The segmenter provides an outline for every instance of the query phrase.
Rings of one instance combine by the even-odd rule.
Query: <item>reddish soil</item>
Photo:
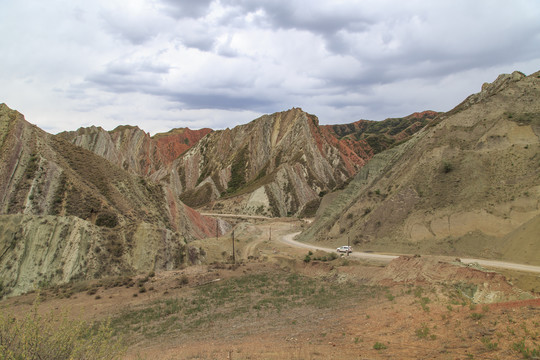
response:
[[[156,134],[153,138],[156,142],[157,148],[166,163],[172,163],[179,156],[198,142],[202,138],[212,131],[211,129],[205,128],[198,130],[192,130],[188,128],[184,128],[180,129],[175,129],[168,133]]]

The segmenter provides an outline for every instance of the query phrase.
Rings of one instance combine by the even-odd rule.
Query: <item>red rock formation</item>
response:
[[[198,130],[192,130],[188,128],[178,128],[165,133],[156,134],[151,138],[156,142],[156,146],[161,158],[165,163],[169,164],[194,145],[203,137],[212,131],[210,128],[205,128]]]

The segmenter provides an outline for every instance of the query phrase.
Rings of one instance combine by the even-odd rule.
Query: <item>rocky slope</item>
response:
[[[412,137],[408,142],[376,155],[357,175],[347,188],[319,213],[318,218],[302,236],[303,240],[315,240],[335,244],[346,244],[349,238],[358,250],[367,249],[414,253],[440,253],[481,257],[501,258],[528,263],[539,264],[540,241],[536,232],[540,211],[540,72],[527,76],[515,71],[512,75],[501,75],[493,84],[484,84],[480,93],[472,95],[450,112],[438,116],[432,123]]]
[[[27,122],[21,114],[8,108],[5,104],[0,104],[0,268],[0,292],[15,294],[32,289],[40,284],[60,283],[75,279],[175,267],[189,259],[196,260],[198,249],[188,249],[187,243],[191,240],[215,234],[216,220],[203,217],[183,204],[179,199],[161,186],[141,177],[131,174],[89,151],[73,145],[59,137],[48,134]]]
[[[322,195],[345,186],[352,176],[377,152],[392,145],[397,141],[404,141],[421,128],[437,113],[431,112],[403,119],[390,119],[384,122],[362,121],[347,125],[320,126],[316,117],[296,108],[287,111],[264,116],[249,123],[230,130],[216,131],[201,140],[198,144],[181,156],[177,162],[178,183],[183,190],[182,199],[191,206],[203,206],[219,211],[276,216],[311,216],[317,208]],[[370,143],[377,144],[376,150]]]
[[[414,134],[426,125],[439,114],[434,111],[425,111],[418,113],[414,113],[408,116],[401,118],[391,118],[381,121],[360,120],[354,123],[338,125],[329,125],[321,126],[328,130],[332,135],[349,146],[357,153],[364,153],[373,155],[408,140]]]
[[[264,116],[245,125],[222,131],[199,130],[179,129],[152,137],[136,127],[124,126],[109,132],[95,126],[59,135],[75,144],[89,150],[130,171],[158,182],[172,194],[177,194],[190,206],[225,212],[279,216],[314,214],[320,200],[320,195],[341,187],[376,153],[406,140],[436,116],[436,112],[417,113],[401,119],[389,119],[379,122],[363,120],[346,125],[319,126],[317,118],[298,109]]]
[[[174,129],[166,133],[160,133],[152,136],[135,126],[120,126],[111,131],[107,131],[100,127],[81,128],[76,131],[61,133],[57,135],[76,145],[91,151],[126,170],[139,175],[150,177],[157,171],[164,169],[168,172],[173,161],[195,144],[203,137],[212,131],[211,129],[192,130],[188,128],[182,128]]]
[[[308,212],[310,207],[317,207],[321,194],[343,185],[365,162],[367,155],[361,156],[345,146],[340,146],[337,140],[318,126],[318,118],[299,109],[295,108],[288,111],[264,116],[245,125],[221,131],[215,131],[204,138],[176,161],[177,180],[183,190],[182,199],[188,204],[195,206],[211,204],[214,210],[252,214],[261,214],[275,216],[295,215]]]

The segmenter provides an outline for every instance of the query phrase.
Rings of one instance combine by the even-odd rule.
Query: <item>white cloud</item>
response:
[[[487,81],[493,81],[499,73],[520,70],[526,73],[537,71],[540,58],[540,4],[533,0],[512,1],[492,0],[466,1],[330,0],[234,0],[140,0],[130,1],[108,0],[63,2],[59,0],[35,1],[5,3],[0,16],[0,46],[4,54],[0,58],[0,100],[24,113],[28,120],[50,131],[71,130],[80,126],[132,124],[152,132],[180,126],[221,128],[248,121],[260,115],[299,106],[320,117],[321,123],[351,122],[363,118],[379,119],[404,115],[425,109],[449,110]]]

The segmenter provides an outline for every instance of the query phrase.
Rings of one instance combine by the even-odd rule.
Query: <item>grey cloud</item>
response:
[[[128,11],[118,11],[121,9],[102,9],[100,12],[100,17],[105,26],[105,28],[108,32],[128,41],[134,45],[141,45],[156,37],[161,32],[165,30],[166,25],[163,20],[159,16],[159,14],[146,9],[138,9],[132,12]]]
[[[162,10],[168,15],[178,19],[183,18],[200,18],[208,12],[208,9],[213,0],[195,0],[197,1],[189,0],[161,0]]]
[[[486,81],[493,81],[499,73],[520,70],[527,73],[538,70],[540,55],[540,6],[533,0],[502,1],[498,0],[472,2],[468,0],[426,1],[411,1],[233,0],[204,0],[200,1],[148,0],[127,3],[120,0],[98,0],[74,5],[55,0],[50,0],[42,13],[36,14],[35,5],[11,1],[0,15],[0,31],[6,35],[0,41],[8,51],[0,60],[0,76],[3,80],[0,101],[15,103],[23,114],[34,104],[34,113],[47,106],[72,121],[82,111],[90,112],[96,106],[96,117],[116,117],[123,112],[144,129],[144,122],[159,121],[171,114],[189,114],[191,122],[246,112],[275,112],[298,105],[314,113],[324,122],[339,116],[341,122],[364,118],[380,119],[426,109],[442,110],[459,102]],[[132,103],[140,101],[140,108],[147,106],[153,110],[133,110]],[[86,120],[93,115],[84,112]]]
[[[276,104],[274,99],[263,97],[255,91],[250,91],[250,96],[242,95],[246,92],[245,85],[249,86],[241,79],[220,84],[214,84],[213,90],[208,86],[201,84],[188,91],[169,88],[161,84],[161,75],[169,71],[168,67],[144,63],[139,64],[119,63],[109,64],[104,71],[88,76],[85,83],[74,86],[71,90],[71,96],[81,98],[85,88],[95,86],[107,92],[119,94],[126,93],[138,93],[160,97],[172,102],[185,109],[211,109],[265,111],[271,111]],[[214,79],[207,79],[206,82],[212,81]]]
[[[177,92],[161,92],[170,100],[182,104],[183,108],[192,109],[209,109],[207,108],[226,110],[246,110],[267,112],[272,110],[277,103],[273,100],[268,98],[264,99],[254,94],[254,96],[247,96],[228,94],[213,93],[209,94],[199,93]]]
[[[364,31],[373,21],[362,12],[362,9],[346,2],[337,3],[320,1],[254,1],[248,0],[238,1],[230,0],[222,2],[234,6],[240,6],[247,12],[254,12],[258,10],[263,10],[272,26],[277,28],[304,30],[320,34],[329,35],[333,34],[342,29],[348,29],[352,31],[359,32]]]
[[[107,65],[103,71],[86,76],[85,82],[88,86],[95,85],[106,91],[116,93],[139,92],[151,92],[160,85],[159,80],[160,76],[169,72],[170,68],[168,65],[156,64],[146,60],[138,62],[114,62]],[[80,83],[76,88],[72,89],[75,93],[80,92],[80,87],[85,85]]]

